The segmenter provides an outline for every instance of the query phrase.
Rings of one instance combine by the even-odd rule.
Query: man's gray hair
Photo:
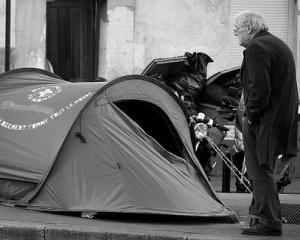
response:
[[[246,10],[239,13],[235,16],[234,17],[235,23],[239,26],[245,26],[249,27],[252,31],[258,32],[263,31],[268,31],[269,28],[268,27],[262,15],[249,10]]]

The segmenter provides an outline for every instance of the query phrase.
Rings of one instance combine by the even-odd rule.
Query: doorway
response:
[[[46,57],[51,64],[54,72],[56,74],[68,81],[74,82],[95,81],[97,73],[98,59],[99,25],[98,13],[99,5],[99,0],[47,0],[47,16],[46,49]]]

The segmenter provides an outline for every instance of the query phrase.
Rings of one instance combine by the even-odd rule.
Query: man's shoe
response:
[[[253,217],[251,217],[249,225],[251,226],[249,227],[251,227],[257,224],[258,222],[259,224],[258,220],[260,219]]]
[[[242,227],[241,232],[242,230],[242,234],[250,235],[267,236],[281,236],[282,234],[282,230],[280,229],[266,227],[260,223],[258,222],[257,222],[251,226],[247,227]]]

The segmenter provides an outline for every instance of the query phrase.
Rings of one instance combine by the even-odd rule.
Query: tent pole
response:
[[[11,70],[10,69],[10,38],[11,14],[11,0],[6,0],[6,16],[5,33],[5,71]]]

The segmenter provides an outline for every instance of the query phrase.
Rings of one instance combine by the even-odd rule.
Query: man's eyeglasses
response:
[[[233,32],[234,30],[234,35],[236,36],[240,33],[240,29],[244,27],[244,25],[237,27],[236,25],[234,29]]]

